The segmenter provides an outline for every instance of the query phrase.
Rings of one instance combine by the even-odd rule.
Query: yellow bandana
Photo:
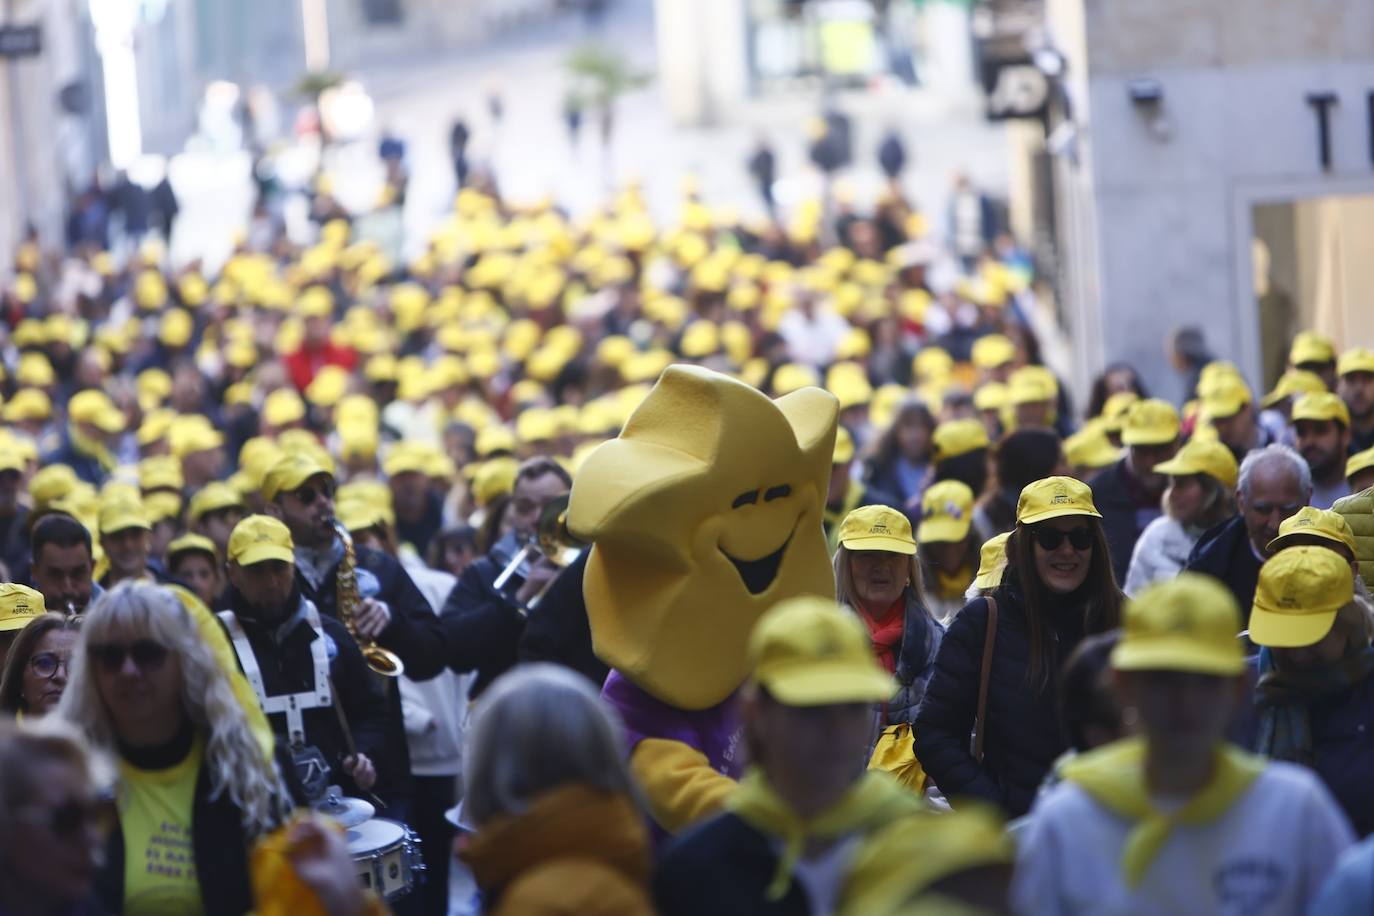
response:
[[[83,435],[74,423],[69,428],[69,434],[72,445],[78,453],[96,459],[107,474],[118,466],[117,458],[98,440]]]
[[[1175,827],[1207,824],[1224,815],[1265,768],[1265,760],[1227,744],[1219,745],[1215,770],[1209,783],[1180,809],[1171,813],[1160,812],[1153,806],[1146,786],[1144,769],[1146,746],[1142,738],[1127,738],[1068,761],[1063,768],[1064,779],[1080,786],[1096,801],[1116,814],[1137,822],[1127,837],[1122,856],[1122,864],[1126,885],[1132,889],[1138,886]]]
[[[800,859],[806,840],[810,838],[832,839],[860,830],[869,831],[926,809],[920,797],[903,787],[885,773],[866,771],[835,804],[807,822],[799,818],[788,804],[775,793],[760,768],[752,767],[744,775],[737,790],[726,799],[725,807],[759,831],[783,841],[784,849],[766,895],[770,901],[780,900],[787,892],[796,863]]]

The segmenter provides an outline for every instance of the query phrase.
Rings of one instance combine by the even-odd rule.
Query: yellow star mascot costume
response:
[[[822,524],[837,418],[837,399],[819,388],[805,388],[774,401],[748,385],[704,368],[670,366],[618,436],[595,450],[576,476],[567,519],[571,531],[592,543],[583,590],[596,654],[613,668],[602,696],[620,712],[628,731],[631,767],[646,793],[653,819],[670,834],[717,811],[747,763],[735,696],[747,677],[746,640],[757,619],[776,603],[802,594],[834,598],[834,584]]]

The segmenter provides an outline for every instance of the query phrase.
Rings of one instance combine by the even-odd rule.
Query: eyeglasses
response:
[[[1065,531],[1047,526],[1034,528],[1034,537],[1039,546],[1047,552],[1057,550],[1066,538],[1074,549],[1078,551],[1085,551],[1091,548],[1093,543],[1093,536],[1090,528],[1086,526],[1077,527],[1069,531]]]
[[[30,657],[28,664],[34,674],[41,678],[51,679],[56,675],[59,669],[69,670],[69,657],[49,652],[42,652]]]
[[[89,645],[88,651],[98,664],[108,673],[118,672],[123,666],[126,657],[131,658],[135,666],[144,672],[159,669],[165,662],[170,651],[161,644],[149,639],[141,639],[127,645],[118,643],[99,643]]]
[[[115,825],[117,814],[113,794],[101,794],[88,799],[71,799],[50,807],[32,807],[20,808],[14,812],[15,820],[30,826],[46,829],[62,839],[70,839],[84,828],[95,827],[103,834],[107,834]]]
[[[329,487],[317,487],[313,486],[304,486],[294,491],[295,498],[303,505],[308,506],[314,503],[317,498],[333,499],[333,490]]]

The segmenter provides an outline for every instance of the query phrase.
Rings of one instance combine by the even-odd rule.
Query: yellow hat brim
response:
[[[1030,525],[1063,517],[1076,516],[1082,516],[1102,519],[1101,514],[1095,510],[1078,507],[1050,507],[1018,519],[1019,524]]]
[[[100,529],[101,536],[110,535],[135,528],[150,531],[151,527],[147,519],[138,517],[123,517],[112,521],[108,524],[101,524]]]
[[[248,566],[271,560],[277,560],[294,564],[294,555],[293,551],[283,546],[271,544],[250,545],[240,556],[230,559],[240,566]]]
[[[1267,551],[1271,555],[1286,546],[1289,540],[1298,537],[1316,537],[1332,543],[1341,545],[1351,551],[1352,555],[1356,553],[1356,545],[1353,541],[1348,541],[1331,532],[1311,527],[1297,530],[1279,536],[1271,540],[1266,546]]]
[[[971,516],[961,520],[946,517],[934,517],[921,522],[918,528],[916,537],[919,543],[955,543],[963,541],[967,536],[972,521]]]
[[[1138,642],[1123,641],[1114,651],[1111,657],[1112,667],[1122,671],[1143,671],[1164,670],[1223,676],[1234,676],[1243,673],[1247,664],[1238,639],[1233,650],[1201,645],[1196,641],[1183,636],[1142,637]]]
[[[1330,632],[1341,605],[1299,614],[1280,613],[1263,608],[1256,603],[1252,611],[1249,628],[1249,638],[1254,644],[1275,648],[1298,648],[1312,645],[1320,641]]]
[[[860,666],[853,663],[837,662],[833,663],[800,663],[790,666],[786,671],[767,673],[755,680],[783,705],[804,707],[865,702],[879,702],[890,699],[896,691],[897,685],[894,679],[875,667]]]
[[[913,542],[906,541],[896,537],[877,535],[879,536],[854,536],[840,539],[840,544],[848,550],[855,551],[882,551],[902,554],[910,556],[917,554],[917,545]]]

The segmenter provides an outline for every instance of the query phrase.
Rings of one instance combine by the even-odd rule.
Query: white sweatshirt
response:
[[[467,723],[468,692],[471,677],[446,670],[430,680],[415,682],[403,676],[400,680],[402,711],[413,774],[419,776],[455,776],[461,773],[463,741]],[[399,556],[400,561],[437,616],[457,580],[451,574],[431,569],[407,550]]]
[[[1295,764],[1271,763],[1224,817],[1208,825],[1176,827],[1134,891],[1124,885],[1121,861],[1125,841],[1134,824],[1101,806],[1079,786],[1065,781],[1049,791],[1031,813],[1029,826],[1021,837],[1011,899],[1018,914],[1146,914],[1166,916],[1185,914],[1272,916],[1305,914],[1340,855],[1356,839],[1345,817],[1318,778]]]

